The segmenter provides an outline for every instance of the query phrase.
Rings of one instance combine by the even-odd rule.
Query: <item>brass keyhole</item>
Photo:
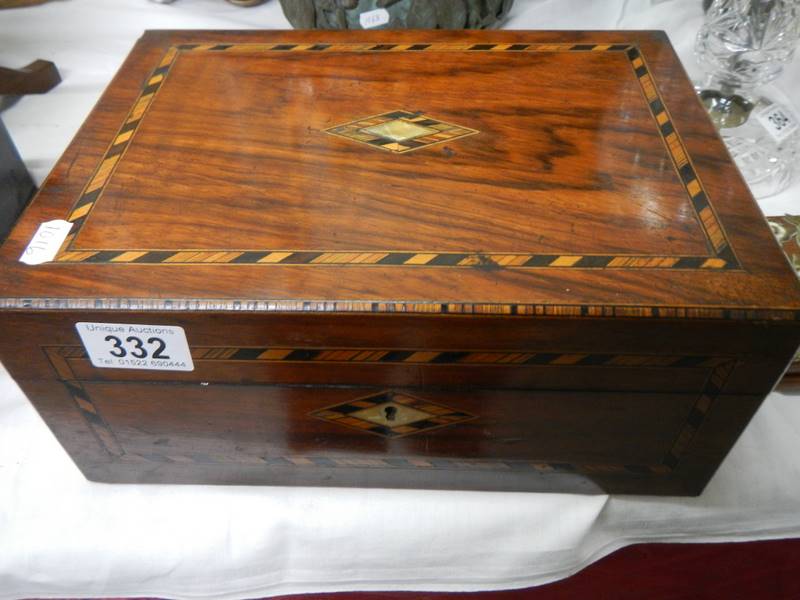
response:
[[[392,421],[395,420],[397,412],[397,408],[393,406],[389,406],[384,408],[384,411],[385,417],[388,421]]]

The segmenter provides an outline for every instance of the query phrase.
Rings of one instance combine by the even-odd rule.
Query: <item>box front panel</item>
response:
[[[715,352],[716,338],[730,335],[722,326],[681,340],[680,326],[647,331],[617,322],[452,317],[448,319],[282,315],[56,314],[18,318],[30,334],[19,340],[16,353],[4,347],[3,358],[53,430],[89,477],[105,481],[216,483],[297,483],[481,489],[573,489],[564,482],[576,483],[578,491],[688,492],[707,479],[762,396],[742,394],[747,373],[770,377],[748,355]],[[194,371],[162,371],[95,367],[77,335],[74,323],[89,321],[179,326],[186,330]],[[710,424],[721,415],[736,414],[718,431]],[[669,343],[672,353],[664,353],[664,331],[678,336]],[[690,470],[693,487],[679,473]],[[740,352],[733,334],[729,350]],[[772,351],[784,352],[779,339]]]

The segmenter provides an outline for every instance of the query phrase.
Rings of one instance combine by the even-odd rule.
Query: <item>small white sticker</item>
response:
[[[390,20],[390,13],[384,8],[380,8],[364,12],[359,15],[360,24],[363,29],[369,29],[388,24]]]
[[[78,322],[76,328],[93,366],[103,368],[143,369],[158,370],[193,371],[194,367],[184,330],[177,326],[108,323]]]
[[[53,220],[41,224],[25,249],[19,260],[24,263],[31,265],[37,265],[46,262],[52,261],[72,228],[73,223],[62,220]]]
[[[757,111],[755,115],[758,120],[774,140],[779,144],[797,131],[800,126],[800,122],[792,110],[785,106],[776,103],[772,103]]]

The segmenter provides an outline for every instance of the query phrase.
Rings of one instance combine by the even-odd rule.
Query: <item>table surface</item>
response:
[[[299,592],[350,590],[481,590],[531,586],[563,578],[619,547],[639,541],[729,541],[800,536],[800,452],[800,405],[794,396],[772,393],[700,498],[682,498],[303,488],[108,485],[86,482],[5,371],[0,368],[0,597],[155,596],[178,598],[245,598]],[[288,27],[276,0],[252,9],[240,9],[220,0],[181,0],[168,6],[139,0],[65,0],[30,8],[0,11],[0,65],[19,68],[38,57],[56,62],[65,81],[47,95],[24,97],[1,114],[35,180],[41,182],[73,136],[143,29],[235,29]],[[692,56],[693,39],[702,19],[699,0],[516,0],[507,29],[666,29],[691,76],[700,76]],[[797,181],[790,190],[759,202],[765,214],[796,213]],[[787,93],[800,91],[800,69],[796,62],[777,84]]]

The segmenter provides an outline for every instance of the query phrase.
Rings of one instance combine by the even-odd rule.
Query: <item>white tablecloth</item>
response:
[[[296,592],[348,590],[479,590],[529,586],[563,578],[621,546],[640,541],[726,541],[800,536],[800,399],[773,392],[701,497],[691,499],[492,493],[299,488],[109,485],[86,482],[7,374],[0,367],[0,598],[71,596],[155,596],[175,598],[247,598]],[[25,97],[2,115],[35,179],[40,182],[69,142],[141,31],[148,28],[288,28],[276,0],[254,9],[239,9],[219,0],[181,0],[169,6],[138,0],[59,0],[34,8],[0,11],[0,64],[19,68],[37,57],[55,61],[65,81],[47,95]],[[666,28],[690,72],[696,71],[690,49],[701,20],[700,0],[517,0],[508,28],[571,29]],[[788,191],[761,204],[769,215],[797,209],[798,183]],[[781,81],[787,91],[800,91],[800,74],[796,65]]]

